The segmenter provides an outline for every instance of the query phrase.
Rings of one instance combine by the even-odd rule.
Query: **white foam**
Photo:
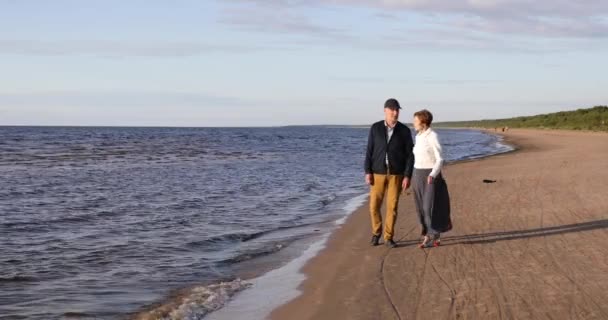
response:
[[[209,314],[205,319],[214,320],[231,320],[238,319],[259,320],[266,319],[273,310],[282,305],[298,297],[302,292],[297,287],[305,280],[306,276],[300,271],[306,262],[316,255],[324,248],[329,237],[329,233],[324,235],[317,241],[313,243],[297,258],[291,261],[282,267],[271,271],[257,278],[247,281],[253,285],[252,288],[246,290],[239,293],[221,309]],[[365,202],[367,198],[367,193],[351,199],[347,203],[343,209],[346,213],[344,217],[335,222],[338,224],[343,224],[347,217]]]
[[[363,194],[361,195],[353,198],[349,200],[346,204],[343,209],[345,213],[345,215],[341,218],[335,221],[336,226],[337,225],[342,225],[350,215],[352,213],[358,208],[362,206],[364,202],[368,199],[368,194]]]
[[[220,309],[225,305],[234,294],[251,286],[251,284],[237,279],[230,282],[223,282],[218,284],[214,284],[206,286],[200,286],[192,288],[180,303],[178,307],[165,316],[160,319],[164,320],[193,320],[200,319],[210,312]]]
[[[503,152],[506,152],[515,150],[515,147],[505,142],[504,141],[504,136],[500,135],[496,135],[494,136],[498,138],[495,146],[496,147],[501,148]]]
[[[234,299],[230,301],[221,309],[209,314],[205,319],[214,320],[223,320],[246,319],[253,320],[260,319],[266,319],[272,311],[281,305],[297,297],[301,293],[298,289],[299,284],[305,280],[305,275],[299,271],[306,262],[324,248],[326,242],[329,235],[324,235],[321,240],[314,243],[302,253],[302,255],[280,268],[271,271],[259,277],[249,281],[253,287],[236,295]]]

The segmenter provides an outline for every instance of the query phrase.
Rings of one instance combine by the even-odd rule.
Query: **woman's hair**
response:
[[[431,112],[425,109],[419,111],[414,113],[414,117],[417,117],[421,122],[423,124],[430,127],[433,120],[433,116]]]

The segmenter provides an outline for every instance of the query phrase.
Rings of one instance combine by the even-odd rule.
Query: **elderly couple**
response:
[[[427,109],[414,113],[413,124],[416,131],[415,145],[409,128],[398,121],[401,107],[396,99],[388,99],[384,106],[385,119],[373,124],[369,133],[365,162],[365,179],[370,188],[370,210],[372,230],[371,245],[378,245],[383,231],[385,244],[392,249],[397,246],[394,240],[394,228],[396,220],[400,193],[412,184],[416,209],[421,227],[421,239],[420,248],[431,247],[440,245],[440,233],[449,231],[451,227],[449,197],[446,183],[441,173],[443,163],[442,148],[437,134],[431,127],[433,116]],[[382,217],[380,211],[385,195],[387,199],[384,227],[382,231]]]

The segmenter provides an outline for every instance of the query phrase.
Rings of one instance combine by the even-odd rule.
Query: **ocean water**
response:
[[[304,244],[325,234],[363,201],[367,190],[363,182],[363,160],[368,128],[291,127],[275,128],[126,128],[104,127],[0,127],[0,319],[124,319],[162,305],[167,319],[197,319],[223,306],[235,294],[256,285],[238,278],[257,275],[289,262],[307,248]],[[468,159],[509,151],[510,147],[502,144],[499,137],[473,130],[438,130],[448,161]]]

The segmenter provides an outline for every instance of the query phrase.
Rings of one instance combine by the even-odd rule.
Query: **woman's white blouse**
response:
[[[415,143],[413,151],[415,159],[414,168],[421,169],[432,169],[430,175],[434,178],[440,173],[444,160],[442,154],[442,148],[436,132],[430,128],[429,128],[422,132],[417,134],[415,138]]]

